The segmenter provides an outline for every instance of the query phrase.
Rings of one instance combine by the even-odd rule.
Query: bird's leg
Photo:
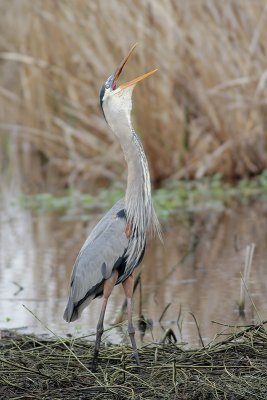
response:
[[[92,363],[92,368],[95,372],[97,366],[98,356],[100,348],[101,338],[104,330],[103,327],[104,318],[108,299],[117,281],[118,277],[118,273],[116,270],[111,276],[111,277],[104,282],[103,293],[103,301],[100,315],[97,327],[95,346],[94,355]]]
[[[133,293],[134,281],[134,277],[132,273],[123,283],[123,286],[127,301],[127,305],[128,323],[128,332],[134,353],[135,360],[137,365],[140,365],[140,362],[135,339],[135,331],[132,320],[132,301]]]
[[[92,367],[93,371],[95,371],[97,366],[98,356],[100,347],[101,339],[104,330],[103,328],[103,324],[105,312],[106,310],[107,300],[105,297],[103,300],[100,316],[99,319],[97,326],[96,338],[95,345],[94,355],[92,363]]]

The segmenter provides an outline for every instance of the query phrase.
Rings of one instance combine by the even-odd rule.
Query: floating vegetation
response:
[[[243,179],[237,183],[231,184],[223,181],[222,175],[217,174],[212,177],[193,181],[170,181],[163,187],[154,191],[154,200],[157,210],[158,215],[163,219],[168,218],[179,210],[197,211],[209,208],[221,209],[234,200],[244,202],[248,202],[254,199],[267,198],[267,169],[261,175],[254,179],[249,180]],[[119,199],[124,196],[124,186],[120,184],[101,190],[98,195],[93,196],[87,193],[83,194],[73,190],[69,190],[59,197],[49,193],[39,193],[35,195],[21,195],[18,202],[24,207],[41,211],[58,211],[75,210],[92,211],[105,210],[109,208]],[[88,219],[88,214],[82,216]]]
[[[184,350],[181,345],[171,343],[147,345],[139,349],[141,364],[140,368],[133,364],[131,349],[125,346],[109,345],[101,347],[100,362],[96,374],[91,371],[90,363],[94,348],[92,343],[83,339],[49,339],[41,337],[19,335],[3,332],[0,344],[0,399],[107,399],[177,399],[181,400],[208,399],[267,399],[267,371],[266,367],[267,351],[267,335],[264,325],[267,321],[259,325],[248,326],[235,332],[219,343],[212,343],[199,349]]]

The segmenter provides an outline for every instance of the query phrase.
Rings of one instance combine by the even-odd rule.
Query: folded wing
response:
[[[71,278],[69,300],[64,313],[64,319],[69,322],[77,319],[80,315],[82,311],[89,303],[92,299],[102,294],[104,281],[109,278],[114,270],[119,268],[125,262],[124,257],[128,247],[128,240],[125,233],[126,221],[123,206],[123,201],[121,200],[115,204],[96,226],[91,233],[84,244],[75,262]]]

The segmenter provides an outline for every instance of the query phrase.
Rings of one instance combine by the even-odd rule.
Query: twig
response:
[[[192,312],[188,313],[192,316],[195,322],[197,329],[198,334],[202,347],[204,348],[205,346],[201,335],[199,326],[197,321],[193,313]]]
[[[252,244],[246,246],[246,253],[244,271],[244,280],[241,273],[240,292],[240,299],[238,304],[239,312],[240,316],[244,317],[245,313],[245,302],[246,298],[245,293],[245,289],[244,291],[245,285],[248,289],[249,283],[249,279],[251,271],[252,262],[255,248],[255,243],[250,243]]]
[[[161,323],[161,321],[163,318],[165,314],[169,307],[170,307],[171,303],[168,303],[165,307],[159,319],[159,323]]]
[[[180,303],[179,311],[177,319],[177,325],[180,335],[182,341],[182,326],[183,320],[181,318],[182,314],[182,307]],[[181,320],[181,323],[180,321]]]
[[[18,287],[18,290],[16,292],[15,291],[13,295],[16,296],[22,291],[24,290],[24,287],[17,283],[18,282],[13,281],[12,283]]]
[[[164,333],[160,341],[160,343],[165,343],[168,338],[171,343],[173,341],[171,340],[172,338],[175,344],[177,341],[176,335],[175,335],[174,331],[170,328],[168,328]]]
[[[262,321],[263,321],[257,308],[248,290],[246,283],[243,278],[242,274],[241,273],[241,277],[243,281],[243,283],[244,285],[250,300],[254,308],[259,319],[260,323],[264,328],[265,330],[265,328]]]

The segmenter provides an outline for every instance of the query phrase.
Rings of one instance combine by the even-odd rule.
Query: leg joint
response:
[[[101,335],[102,335],[104,331],[103,327],[97,327],[97,333]]]
[[[128,326],[128,334],[135,334],[135,329],[132,323],[129,323]]]

